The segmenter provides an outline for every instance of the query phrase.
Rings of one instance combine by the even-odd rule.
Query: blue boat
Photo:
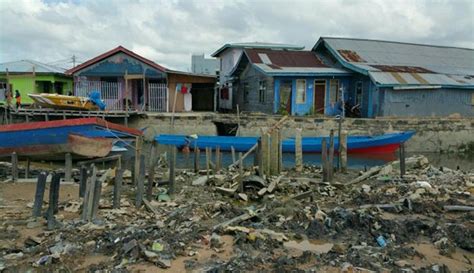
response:
[[[76,157],[102,157],[107,155],[111,151],[113,143],[116,139],[133,138],[142,134],[139,130],[132,129],[97,118],[78,118],[80,119],[61,120],[15,124],[0,126],[0,157],[10,156],[15,151],[19,156],[46,159],[63,158],[65,153],[70,153]]]
[[[219,146],[221,151],[229,151],[233,148],[239,152],[245,152],[252,148],[257,143],[258,137],[215,136],[200,136],[194,138],[184,135],[178,135],[160,134],[155,139],[157,143],[165,145],[174,145],[180,148],[187,146],[192,149],[196,147],[201,150],[207,147],[214,149]],[[395,151],[403,143],[412,137],[416,133],[413,131],[405,131],[407,132],[390,133],[377,136],[349,136],[347,142],[347,147],[348,153],[390,153]],[[330,139],[327,137],[302,137],[302,149],[304,153],[321,153],[321,145],[323,138]],[[282,152],[295,152],[295,138],[289,138],[282,141]],[[339,145],[339,140],[335,136],[334,141],[336,151]]]

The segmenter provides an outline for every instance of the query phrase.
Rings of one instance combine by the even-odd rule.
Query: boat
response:
[[[241,152],[245,152],[252,148],[258,141],[258,137],[216,136],[202,136],[192,137],[184,135],[178,135],[160,134],[155,139],[157,143],[165,145],[174,145],[180,148],[187,146],[191,148],[205,149],[206,147],[214,149],[219,146],[221,151],[230,151],[233,147],[235,151]],[[404,131],[406,132],[389,133],[377,136],[348,136],[347,143],[347,149],[348,153],[391,153],[398,149],[401,143],[405,142],[412,137],[415,133],[414,131]],[[329,137],[302,137],[302,149],[304,153],[320,153],[322,147],[321,143],[323,138],[329,139]],[[289,138],[282,141],[282,152],[295,152],[295,138]],[[334,143],[336,152],[339,145],[338,137],[334,137]]]
[[[15,124],[0,126],[0,157],[6,157],[15,152],[21,157],[27,157],[43,159],[51,159],[64,158],[64,154],[70,153],[76,158],[87,158],[102,157],[107,155],[112,151],[113,143],[119,140],[127,140],[134,139],[143,133],[139,130],[133,129],[120,125],[108,122],[99,118],[78,118],[80,119],[61,120],[25,123]]]
[[[84,97],[63,95],[57,94],[42,93],[40,94],[28,94],[29,97],[38,105],[45,108],[60,109],[66,110],[67,109],[71,110],[90,111],[96,111],[105,109],[105,105],[100,99],[100,94],[97,100],[97,93],[91,93],[91,97]]]

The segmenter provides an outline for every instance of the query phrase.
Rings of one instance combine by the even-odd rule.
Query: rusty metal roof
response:
[[[260,49],[245,49],[235,69],[230,73],[233,74],[238,68],[240,63],[244,62],[244,66],[248,61],[256,68],[267,75],[276,76],[299,76],[330,75],[348,75],[352,73],[348,70],[329,66],[315,53],[311,51],[292,51],[282,50]],[[239,69],[243,69],[242,64]]]
[[[229,48],[252,48],[259,49],[257,48],[275,49],[296,50],[303,50],[304,46],[289,44],[276,43],[254,42],[245,42],[243,43],[229,43],[224,45],[213,53],[210,55],[213,57],[219,57],[220,54]]]
[[[375,79],[381,84],[389,84],[393,83],[404,84],[437,84],[456,85],[460,85],[473,84],[469,78],[465,84],[462,78],[474,75],[474,49],[440,46],[375,40],[344,38],[321,37],[313,48],[313,51],[317,51],[323,47],[327,48],[346,68],[368,75]]]
[[[268,65],[272,65],[276,68],[281,67],[328,67],[322,61],[314,52],[310,51],[288,51],[282,50],[260,49],[245,49],[244,51],[252,63],[264,63]]]

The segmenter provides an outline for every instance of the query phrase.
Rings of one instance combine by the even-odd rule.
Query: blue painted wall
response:
[[[138,74],[142,75],[145,72],[146,77],[153,78],[165,78],[166,74],[142,62],[127,55],[122,53],[119,53],[83,69],[74,74],[76,76],[80,76],[95,77],[93,76],[121,77],[125,75],[125,70],[130,75],[134,74]]]
[[[325,114],[333,113],[334,109],[334,105],[330,103],[329,93],[330,87],[330,79],[339,79],[339,84],[344,86],[344,95],[345,99],[349,99],[351,90],[352,82],[351,77],[274,77],[274,113],[278,112],[280,104],[280,96],[279,92],[282,79],[283,80],[291,80],[292,84],[291,112],[291,115],[298,115],[300,116],[309,114],[317,109],[313,109],[314,101],[314,82],[317,80],[326,80],[325,101]],[[296,103],[296,79],[302,79],[306,80],[306,99],[304,103]]]

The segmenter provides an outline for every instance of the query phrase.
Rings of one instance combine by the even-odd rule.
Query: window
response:
[[[265,103],[266,89],[266,81],[260,81],[259,84],[259,102],[261,103]]]
[[[362,99],[363,87],[362,81],[358,81],[356,84],[355,100],[355,104],[360,104],[362,103]]]
[[[297,79],[299,80],[296,80],[296,103],[299,104],[304,104],[306,101],[306,80],[301,79]]]
[[[244,103],[248,103],[249,101],[249,85],[248,83],[244,83],[243,86],[243,97]]]
[[[330,82],[330,90],[329,95],[330,99],[330,103],[336,103],[339,97],[339,80],[333,79],[331,79]]]

